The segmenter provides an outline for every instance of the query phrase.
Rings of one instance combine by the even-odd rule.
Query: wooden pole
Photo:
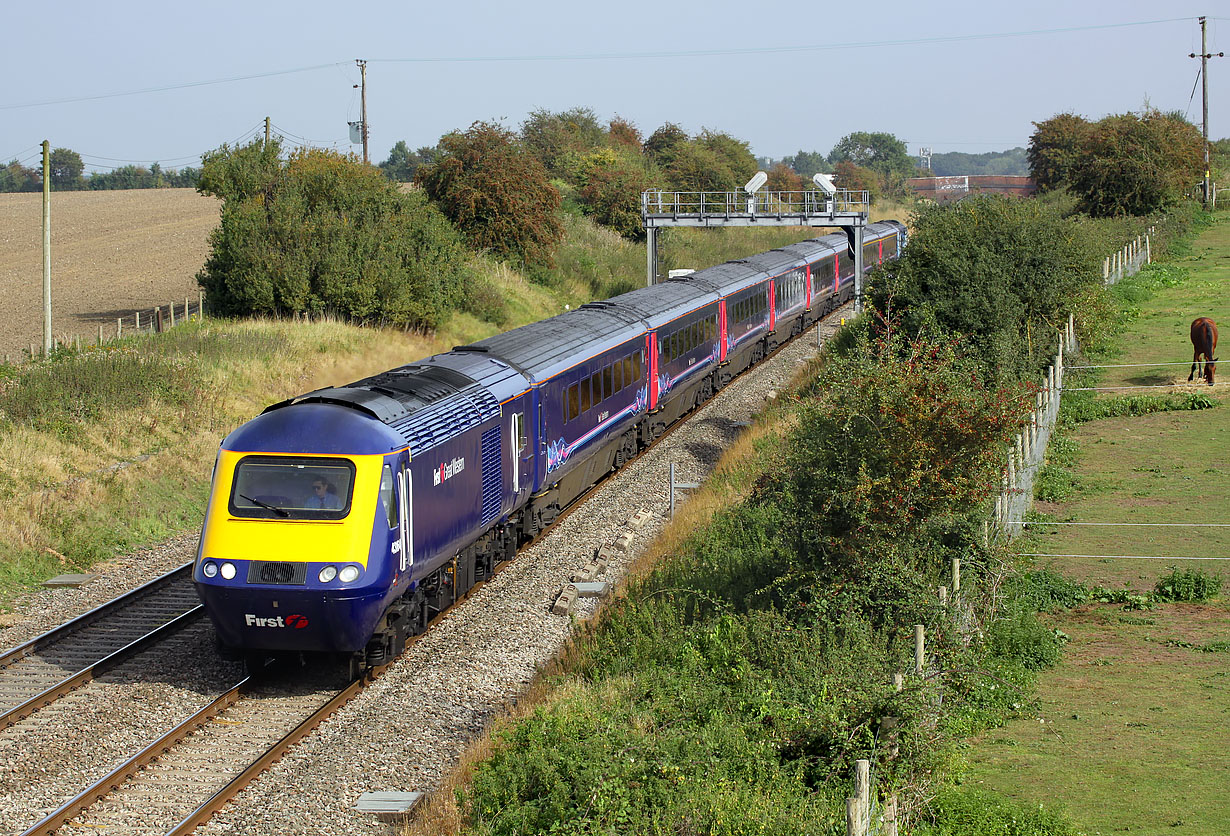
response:
[[[870,822],[870,762],[866,759],[857,759],[855,766],[855,793],[859,806],[860,834],[867,834]]]
[[[847,836],[863,836],[860,826],[861,812],[858,798],[849,797],[846,803],[846,830]]]
[[[961,590],[961,563],[960,558],[953,557],[952,560],[952,590],[955,597]]]
[[[917,675],[921,676],[925,668],[925,625],[918,624],[914,626],[915,648],[915,671]]]
[[[50,197],[50,141],[44,140],[42,144],[43,176],[43,338],[44,355],[49,357],[52,347],[51,275],[51,220]]]

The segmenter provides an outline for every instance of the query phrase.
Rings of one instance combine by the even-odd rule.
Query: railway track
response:
[[[204,613],[191,583],[191,564],[186,564],[52,630],[0,654],[0,729],[10,726],[83,685],[99,675],[201,618]]]

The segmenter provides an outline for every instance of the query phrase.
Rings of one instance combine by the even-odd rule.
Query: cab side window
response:
[[[388,528],[396,528],[399,523],[399,517],[398,506],[394,496],[394,480],[391,465],[385,464],[382,471],[379,495],[379,501],[383,506],[386,512]]]

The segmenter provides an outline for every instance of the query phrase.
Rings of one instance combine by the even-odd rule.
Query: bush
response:
[[[930,323],[967,336],[977,357],[982,361],[982,374],[991,379],[1014,379],[1027,373],[1031,378],[1048,364],[1056,346],[1054,323],[1065,322],[1078,296],[1101,288],[1100,259],[1088,228],[1042,203],[1001,196],[975,195],[956,204],[925,206],[917,212],[909,245],[884,278],[873,276],[871,292],[877,310],[898,312],[911,334]]]
[[[1155,594],[1158,599],[1165,601],[1203,602],[1215,596],[1221,591],[1222,577],[1215,575],[1210,575],[1199,569],[1180,570],[1173,567],[1170,573],[1159,579],[1155,587]]]
[[[1145,215],[1181,201],[1191,185],[1199,180],[1203,170],[1202,142],[1200,133],[1194,126],[1151,109],[1140,115],[1130,113],[1106,117],[1090,127],[1077,159],[1070,172],[1072,190],[1081,197],[1083,209],[1093,216]]]
[[[1027,670],[1036,671],[1051,667],[1059,661],[1065,638],[1055,630],[1046,627],[1038,619],[1035,613],[1024,607],[1014,607],[1003,617],[992,622],[987,631],[987,645],[992,655],[1019,665]]]
[[[420,193],[403,193],[377,170],[332,152],[299,149],[282,162],[276,145],[256,141],[242,149],[223,148],[206,155],[199,191],[222,198],[221,224],[210,235],[211,251],[197,279],[213,312],[230,316],[312,314],[334,314],[354,321],[427,328],[437,327],[452,309],[473,304],[469,292],[473,281],[460,237]]]
[[[546,170],[538,159],[521,145],[510,131],[496,124],[476,122],[465,133],[453,132],[443,137],[439,144],[439,156],[430,164],[419,167],[414,179],[474,246],[516,264],[550,266],[563,233],[559,217],[561,201],[559,192],[550,184]]]
[[[1005,597],[1017,605],[1036,612],[1052,612],[1063,609],[1070,609],[1081,604],[1088,603],[1092,597],[1090,590],[1082,584],[1068,579],[1049,570],[1034,570],[1014,577],[1005,586]]]

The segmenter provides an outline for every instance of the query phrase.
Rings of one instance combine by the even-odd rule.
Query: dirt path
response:
[[[52,295],[53,333],[57,338],[78,335],[89,341],[96,340],[99,323],[106,334],[115,334],[116,318],[176,301],[182,305],[185,296],[197,297],[196,275],[208,253],[208,234],[218,223],[218,201],[189,189],[65,192],[52,195]],[[0,194],[0,353],[15,356],[42,342],[42,194]]]

